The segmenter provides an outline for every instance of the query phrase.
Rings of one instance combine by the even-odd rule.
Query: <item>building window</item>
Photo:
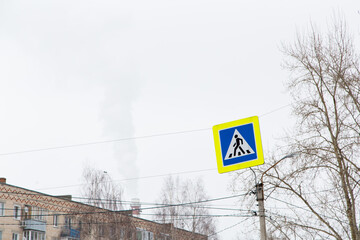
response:
[[[120,240],[124,240],[125,238],[125,230],[124,229],[120,229]]]
[[[139,240],[154,240],[154,236],[153,232],[147,231],[143,229],[137,228],[136,233],[136,239]]]
[[[29,238],[29,231],[24,231],[23,234],[23,240],[28,240]]]
[[[4,216],[5,203],[1,202],[0,203],[0,216]]]
[[[46,221],[46,216],[48,216],[48,210],[46,209],[41,209],[41,219],[42,221]]]
[[[19,234],[17,233],[13,233],[12,236],[12,240],[21,240],[19,238]]]
[[[20,220],[21,218],[21,207],[18,205],[14,205],[14,217],[16,220]]]
[[[142,234],[141,230],[137,230],[136,233],[136,239],[138,240],[142,240]]]
[[[46,209],[41,208],[37,207],[33,206],[35,207],[32,207],[32,215],[33,219],[43,221],[45,221],[45,217],[47,213],[46,214]]]
[[[2,231],[0,231],[0,240],[2,240]]]
[[[160,233],[160,236],[159,236],[155,239],[160,240],[171,240],[171,238],[169,234]]]
[[[31,219],[31,206],[27,206],[27,204],[24,208],[24,218],[27,219]]]
[[[40,212],[40,208],[39,208],[35,206],[33,207],[32,208],[32,218],[36,220],[40,220],[40,215],[41,217]]]
[[[32,208],[32,219],[34,219],[38,220],[39,215],[37,214],[39,214],[38,211],[38,207],[34,206]]]
[[[32,231],[24,231],[24,238],[22,239],[27,240],[45,240],[45,234],[44,232]]]
[[[56,227],[58,226],[58,215],[54,215],[53,218],[53,226]]]
[[[66,227],[71,228],[71,226],[72,222],[70,217],[65,216],[65,225]]]
[[[105,236],[104,225],[102,225],[100,224],[98,229],[98,233],[100,234],[97,234],[101,237],[104,237]]]

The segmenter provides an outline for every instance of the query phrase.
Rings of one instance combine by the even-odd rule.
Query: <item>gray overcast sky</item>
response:
[[[311,20],[323,28],[335,12],[340,11],[346,18],[355,37],[359,38],[360,4],[359,0],[317,1],[264,1],[214,0],[94,1],[50,1],[46,0],[18,1],[0,1],[0,154],[35,149],[69,145],[83,143],[205,129],[201,131],[116,142],[53,150],[0,156],[1,165],[0,176],[8,177],[8,183],[53,194],[72,194],[79,197],[79,187],[57,188],[63,186],[81,184],[81,171],[85,165],[91,165],[108,172],[115,180],[187,171],[216,168],[215,154],[211,127],[216,124],[256,115],[260,116],[261,133],[265,152],[269,152],[275,144],[282,144],[279,140],[285,130],[291,128],[290,99],[283,85],[289,75],[281,66],[282,57],[279,47],[282,42],[292,42],[297,29],[302,32]],[[163,178],[146,178],[135,181],[120,181],[125,190],[125,201],[137,196],[144,202],[154,202],[158,197]],[[210,196],[214,198],[231,195],[227,189],[231,178],[229,173],[220,175],[215,170],[181,175],[183,177],[202,177]],[[249,239],[257,239],[258,233],[239,226],[220,233],[221,239],[234,239],[238,236],[245,236]],[[225,219],[219,218],[219,231],[243,219]]]

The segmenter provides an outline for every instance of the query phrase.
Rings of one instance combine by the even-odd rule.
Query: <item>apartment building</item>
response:
[[[207,236],[200,234],[194,233],[174,227],[170,224],[162,224],[133,216],[131,210],[127,211],[112,211],[96,207],[71,200],[71,196],[54,196],[7,184],[5,178],[0,178],[0,240],[109,240],[208,240]]]

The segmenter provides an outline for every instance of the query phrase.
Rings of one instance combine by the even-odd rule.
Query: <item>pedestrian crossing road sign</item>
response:
[[[236,170],[250,167],[263,164],[264,162],[258,116],[251,117],[213,126],[213,131],[217,163],[219,173],[222,173]]]

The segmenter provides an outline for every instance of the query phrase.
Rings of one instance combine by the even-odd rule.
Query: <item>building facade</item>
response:
[[[7,184],[5,178],[0,178],[0,240],[109,240],[207,240],[207,236],[176,228],[169,224],[162,224],[132,216],[131,211],[112,211],[96,207],[71,200],[71,196],[53,196],[23,188]]]

